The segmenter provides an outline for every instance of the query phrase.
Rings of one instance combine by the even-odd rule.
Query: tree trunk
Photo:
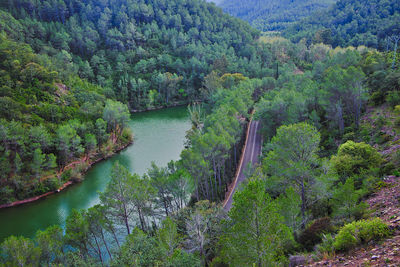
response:
[[[106,241],[103,233],[103,229],[100,230],[100,231],[102,239],[103,242],[105,246],[107,251],[110,258],[111,260],[112,258],[112,254],[111,254]]]
[[[343,135],[344,131],[344,126],[343,111],[340,101],[337,105],[337,117],[339,129],[340,134]]]
[[[95,235],[93,234],[95,233],[92,233],[93,237],[94,237],[98,253],[100,260],[103,266],[103,261],[101,253],[101,250],[99,244]]]
[[[305,193],[304,178],[301,178],[301,201],[302,199],[301,207],[302,219],[301,228],[304,229],[305,229],[305,220],[306,222],[305,215],[306,206],[305,204],[306,200],[305,199]]]
[[[127,210],[125,205],[123,206],[124,212],[124,220],[128,235],[130,234],[130,230],[128,220]]]

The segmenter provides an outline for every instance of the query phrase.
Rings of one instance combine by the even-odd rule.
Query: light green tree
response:
[[[270,145],[270,151],[265,158],[263,163],[266,173],[272,176],[271,183],[281,190],[289,186],[293,187],[301,198],[301,203],[302,227],[304,228],[306,221],[306,209],[309,202],[311,193],[317,180],[314,170],[318,163],[318,158],[317,153],[320,140],[320,135],[314,127],[306,123],[299,123],[286,126],[281,126],[277,131],[276,136],[272,138]]]
[[[41,255],[40,260],[42,264],[49,266],[57,264],[62,264],[64,261],[64,256],[63,252],[64,240],[63,231],[61,227],[57,225],[46,228],[48,229],[42,230],[44,231],[39,230],[36,234],[36,241],[38,246],[41,250]]]
[[[286,245],[293,240],[290,228],[284,224],[285,220],[279,213],[278,207],[271,198],[265,191],[265,185],[263,181],[259,179],[253,179],[240,191],[235,193],[233,207],[228,213],[229,218],[226,222],[227,227],[226,232],[221,238],[221,255],[225,262],[231,266],[280,266],[285,260],[284,250]]]
[[[39,263],[41,252],[40,248],[36,247],[35,246],[33,241],[29,239],[24,237],[20,237],[10,236],[1,244],[1,251],[2,251],[0,259],[0,264],[6,266],[17,266],[21,267],[26,266],[39,266]]]
[[[134,211],[134,209],[131,204],[132,202],[132,196],[130,191],[131,175],[128,170],[121,165],[117,161],[113,167],[111,173],[111,179],[108,184],[105,191],[100,194],[100,198],[101,202],[106,208],[108,213],[113,219],[115,221],[124,225],[129,236],[130,232],[130,218]]]

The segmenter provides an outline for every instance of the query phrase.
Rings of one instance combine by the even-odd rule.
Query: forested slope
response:
[[[399,1],[393,0],[379,1],[381,0],[340,0],[328,10],[316,14],[296,23],[287,29],[284,33],[285,36],[295,41],[305,38],[310,41],[321,42],[335,46],[358,46],[363,45],[383,50],[387,48],[387,37],[400,34],[400,5]],[[390,43],[389,48],[393,48],[393,43]]]
[[[223,8],[224,11],[232,15],[247,21],[253,26],[263,31],[279,31],[284,29],[293,23],[301,19],[310,15],[315,11],[327,8],[332,4],[336,2],[335,0],[245,0],[226,0],[218,5]]]
[[[364,47],[333,48],[319,42],[331,34],[325,29],[318,34],[314,44],[307,42],[293,43],[281,37],[253,39],[259,35],[246,24],[224,15],[214,5],[199,1],[117,1],[88,1],[73,1],[9,1],[7,7],[18,20],[13,20],[9,13],[2,12],[2,28],[13,38],[30,43],[43,60],[49,58],[62,70],[57,79],[77,80],[75,85],[88,84],[75,77],[75,73],[103,86],[98,93],[127,102],[131,109],[146,108],[202,98],[203,104],[190,106],[192,128],[187,134],[186,146],[179,161],[170,163],[167,167],[152,166],[144,176],[132,174],[118,163],[114,165],[108,186],[100,196],[101,203],[87,210],[73,211],[66,220],[65,231],[57,225],[38,232],[33,240],[22,237],[9,237],[1,244],[0,263],[7,265],[32,265],[95,266],[106,264],[113,266],[129,266],[133,262],[139,266],[277,266],[289,264],[289,255],[307,252],[317,259],[331,257],[354,248],[379,241],[393,234],[386,222],[366,209],[365,201],[372,193],[389,186],[387,176],[400,176],[399,136],[400,130],[400,75],[394,54]],[[253,107],[255,119],[261,121],[264,146],[257,169],[246,168],[247,183],[235,195],[232,209],[226,214],[219,205],[234,174],[243,140],[243,130]],[[55,81],[52,64],[48,69],[38,85],[42,87]],[[109,118],[108,107],[123,107],[112,100],[105,100],[103,119]],[[76,97],[79,106],[81,87],[67,84]],[[11,56],[2,74],[19,65]],[[50,88],[29,93],[43,100]],[[14,78],[4,78],[5,85],[14,86],[12,82],[26,76],[19,74]],[[81,130],[73,119],[67,126]],[[134,31],[127,31],[126,25],[132,25]],[[16,46],[5,37],[5,44]],[[64,131],[58,130],[57,136],[63,137]],[[32,95],[27,103],[35,103]],[[23,89],[30,92],[28,83]],[[3,95],[10,92],[5,86]]]
[[[9,40],[3,32],[0,36],[0,189],[0,204],[26,198],[57,189],[61,184],[72,178],[80,179],[80,168],[66,173],[61,178],[59,171],[73,161],[85,156],[89,158],[91,155],[99,153],[105,156],[112,152],[115,148],[128,144],[131,138],[130,133],[123,129],[129,116],[128,109],[122,103],[107,99],[102,88],[82,80],[76,76],[72,76],[67,79],[62,79],[49,58],[35,54],[29,46]],[[80,166],[81,170],[86,166]]]
[[[38,1],[18,0],[5,2],[2,7],[7,13],[1,13],[0,29],[4,30],[14,39],[21,40],[31,45],[35,52],[49,55],[57,59],[64,72],[76,74],[106,88],[106,94],[128,104],[131,110],[138,110],[201,98],[199,89],[202,85],[204,77],[214,68],[220,68],[224,71],[235,72],[247,72],[249,61],[258,62],[248,46],[259,34],[246,23],[222,13],[221,9],[212,4],[196,0],[176,0],[172,1],[152,0],[90,1],[92,0]],[[253,72],[248,72],[251,77],[259,74]],[[17,19],[10,18],[10,14]],[[218,65],[218,60],[223,63]]]
[[[210,92],[203,90],[204,78],[212,71],[221,75],[226,72],[240,72],[259,77],[271,72],[269,64],[261,64],[262,53],[254,50],[254,40],[259,34],[246,23],[224,14],[215,5],[195,0],[155,1],[81,1],[77,0],[55,1],[37,1],[19,0],[2,2],[0,6],[0,26],[2,51],[1,112],[3,134],[1,148],[1,202],[8,202],[40,194],[56,188],[70,177],[56,178],[56,171],[87,154],[100,152],[106,156],[118,142],[120,135],[125,134],[124,143],[129,139],[119,126],[123,126],[128,117],[126,108],[115,101],[126,103],[131,111],[178,104],[204,99]],[[113,122],[113,111],[122,111],[119,121]]]

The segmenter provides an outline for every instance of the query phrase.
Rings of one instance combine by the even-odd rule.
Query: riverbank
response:
[[[169,105],[153,107],[144,109],[136,110],[130,110],[130,111],[132,114],[137,113],[141,113],[151,111],[161,110],[164,109],[176,107],[180,107],[189,105],[189,103],[185,102],[176,102]]]
[[[166,166],[172,160],[179,160],[181,152],[184,148],[186,131],[191,129],[191,123],[187,107],[177,107],[169,109],[133,114],[126,126],[134,132],[134,143],[110,158],[97,163],[88,170],[82,178],[82,182],[71,185],[59,194],[54,194],[37,201],[27,204],[0,210],[0,224],[0,242],[11,235],[33,238],[39,230],[43,230],[53,225],[65,226],[66,220],[73,210],[87,209],[100,203],[99,192],[104,192],[109,182],[113,165],[118,162],[125,167],[132,173],[143,175],[150,168],[152,160],[159,166]],[[69,179],[67,179],[51,190],[56,189]],[[104,155],[108,150],[102,149]],[[96,158],[92,157],[91,162]]]
[[[106,155],[99,156],[100,153],[97,153],[89,157],[86,156],[79,161],[71,163],[57,173],[57,177],[60,179],[65,172],[78,168],[80,164],[85,163],[87,167],[79,173],[83,175],[88,171],[96,164],[111,157],[125,149],[133,143],[133,140],[132,140],[126,144],[121,145],[115,149],[113,149],[113,152]],[[0,205],[0,209],[2,209],[19,206],[25,204],[30,203],[46,198],[46,197],[60,192],[73,184],[83,181],[82,180],[78,180],[71,177],[68,181],[61,185],[58,189],[36,196],[25,199],[12,202]]]

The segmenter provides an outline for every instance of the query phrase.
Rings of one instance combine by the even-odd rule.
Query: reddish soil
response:
[[[325,259],[318,262],[311,262],[306,266],[389,266],[400,266],[400,177],[391,176],[385,180],[386,186],[382,189],[374,194],[366,201],[369,205],[373,217],[379,217],[388,224],[393,231],[393,235],[391,238],[378,242],[374,242],[355,249],[347,253],[342,254],[338,254],[334,257],[330,259]]]

